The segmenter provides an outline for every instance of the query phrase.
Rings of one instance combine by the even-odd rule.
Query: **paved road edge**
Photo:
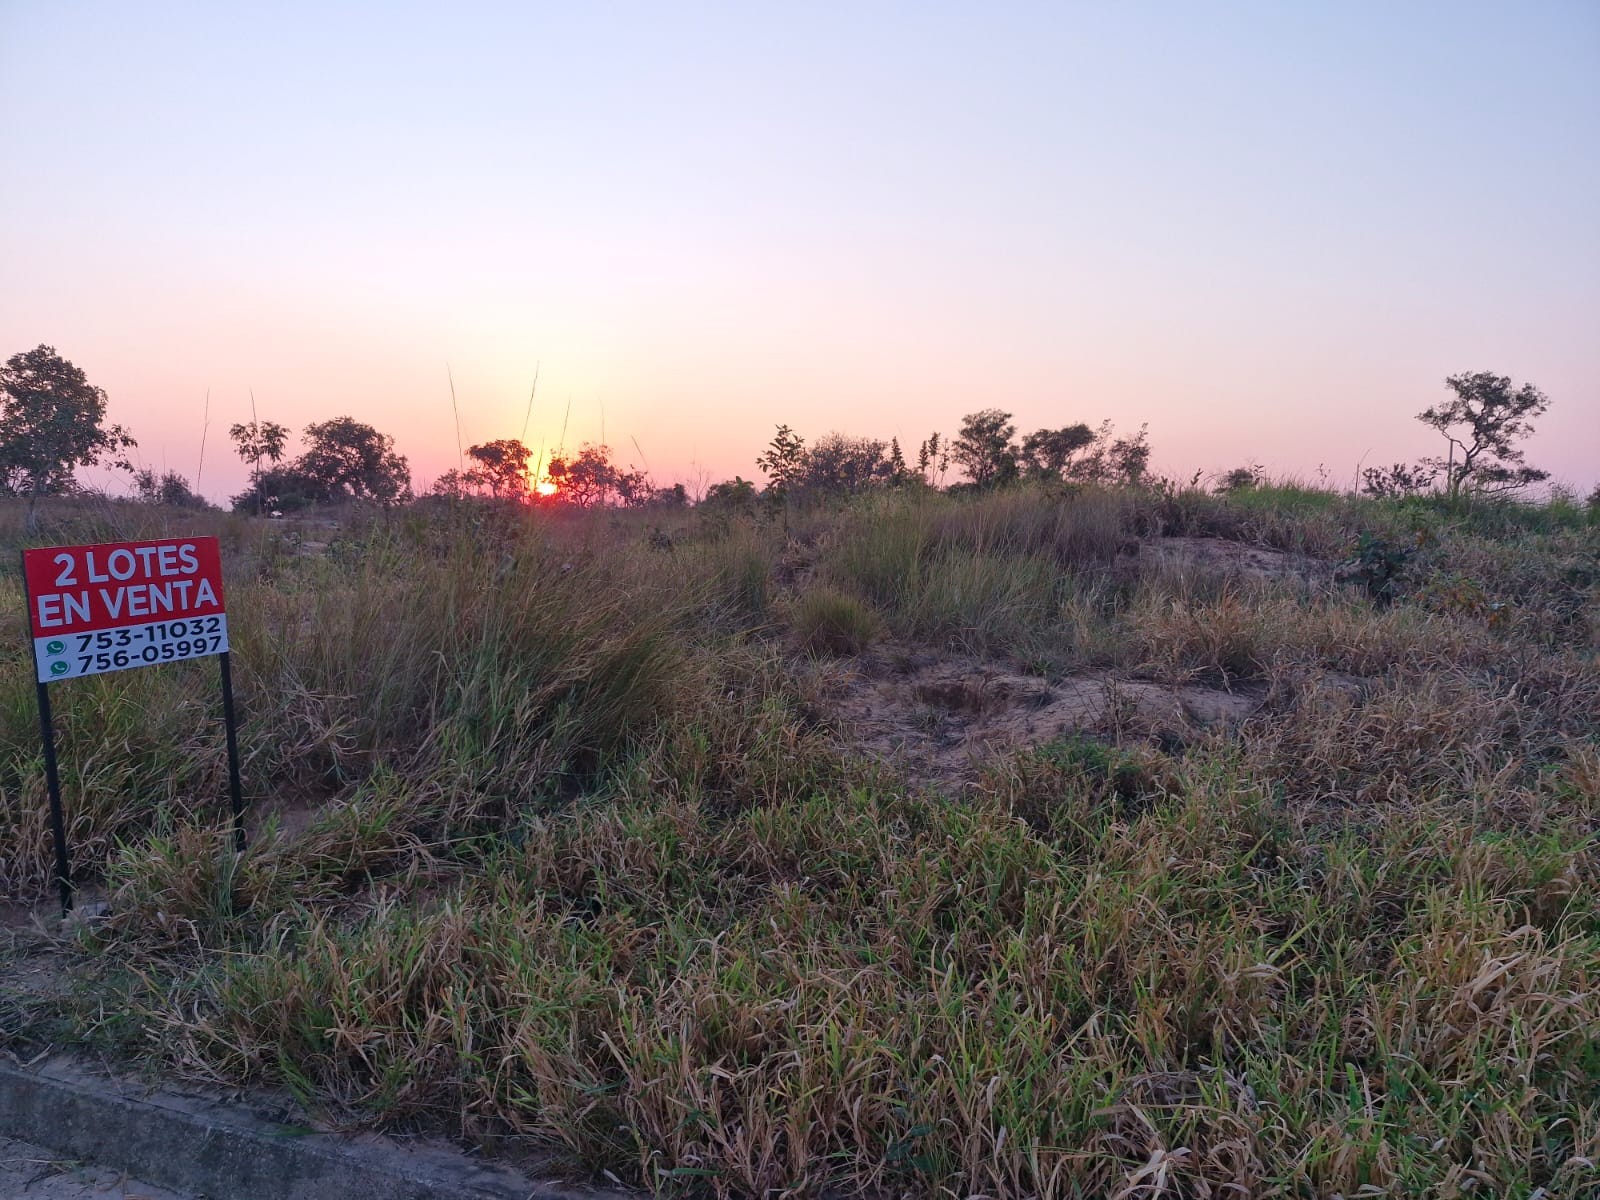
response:
[[[430,1148],[416,1151],[381,1139],[312,1132],[277,1124],[238,1108],[103,1077],[69,1064],[53,1063],[36,1070],[0,1063],[0,1132],[72,1158],[105,1166],[171,1189],[215,1198],[248,1197],[255,1200],[621,1200],[623,1194],[580,1190],[529,1180],[512,1171],[472,1160],[463,1154]]]

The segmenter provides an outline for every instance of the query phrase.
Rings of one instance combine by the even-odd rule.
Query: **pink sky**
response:
[[[1413,414],[1444,397],[1445,374],[1487,369],[1539,384],[1553,399],[1529,458],[1585,491],[1600,478],[1600,161],[1600,18],[1590,5],[1553,3],[1520,11],[1498,6],[1222,6],[1213,10],[1031,7],[689,11],[663,27],[650,8],[585,12],[483,3],[446,16],[404,6],[281,6],[268,19],[217,6],[8,6],[0,11],[0,356],[49,342],[103,386],[148,465],[197,475],[206,390],[212,399],[201,491],[219,499],[245,484],[225,429],[251,412],[295,426],[346,413],[395,435],[421,486],[458,460],[446,366],[454,373],[464,443],[519,435],[536,363],[541,382],[526,440],[553,446],[570,400],[569,448],[601,437],[664,483],[756,475],[753,461],[781,421],[812,437],[831,430],[916,442],[983,406],[1012,410],[1022,430],[1077,421],[1149,424],[1157,470],[1180,476],[1260,461],[1272,472],[1350,483],[1357,468],[1438,450]]]

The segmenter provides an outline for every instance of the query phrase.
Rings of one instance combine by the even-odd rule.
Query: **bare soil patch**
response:
[[[821,696],[840,738],[857,754],[896,765],[913,781],[961,787],[972,780],[985,761],[996,755],[1079,733],[1184,736],[1209,727],[1241,721],[1258,708],[1262,697],[1253,691],[1228,691],[1196,685],[1175,686],[1104,676],[1070,676],[1050,679],[1019,673],[1000,664],[884,645],[856,658],[831,661],[819,667]]]
[[[1139,543],[1131,556],[1142,567],[1164,568],[1183,573],[1201,573],[1247,580],[1316,582],[1333,580],[1332,564],[1306,555],[1215,538],[1187,537],[1165,537]]]

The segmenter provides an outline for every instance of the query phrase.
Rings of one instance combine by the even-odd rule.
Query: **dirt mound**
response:
[[[1182,572],[1220,575],[1249,580],[1288,580],[1308,582],[1332,578],[1332,565],[1310,556],[1215,538],[1167,537],[1141,543],[1134,555],[1141,567],[1153,566]]]
[[[995,664],[932,654],[909,654],[887,646],[853,660],[838,660],[823,667],[822,694],[841,738],[856,752],[898,765],[912,780],[960,785],[970,780],[986,759],[1003,752],[1081,732],[1181,733],[1246,718],[1259,704],[1257,696],[1196,686],[1175,686],[1106,677],[1079,676],[1050,679],[1021,674]]]

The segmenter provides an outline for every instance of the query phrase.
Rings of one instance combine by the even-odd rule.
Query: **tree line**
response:
[[[1146,427],[1120,436],[1109,421],[1038,429],[1019,437],[1012,413],[987,407],[964,417],[953,439],[932,432],[908,458],[899,442],[832,432],[810,442],[784,423],[754,464],[767,478],[764,489],[741,477],[714,485],[700,499],[714,504],[795,503],[899,486],[984,491],[1027,481],[1136,486],[1147,474],[1151,453]],[[0,495],[26,498],[28,527],[33,529],[40,497],[73,493],[77,468],[102,465],[130,472],[138,498],[155,503],[208,508],[178,472],[135,469],[130,456],[137,442],[121,424],[107,424],[107,395],[50,345],[13,354],[0,369]],[[1521,445],[1551,402],[1538,388],[1487,372],[1452,375],[1444,381],[1452,396],[1416,415],[1446,440],[1446,454],[1364,470],[1361,490],[1377,497],[1439,493],[1451,504],[1517,492],[1550,477],[1527,463]],[[288,457],[291,430],[281,423],[253,418],[228,429],[236,452],[251,467],[249,487],[230,499],[236,512],[276,513],[355,500],[389,505],[413,500],[409,467],[390,436],[347,415],[309,424],[301,432],[299,454]],[[426,495],[447,500],[481,499],[587,506],[687,505],[691,499],[682,484],[655,488],[644,471],[617,463],[607,445],[584,444],[575,455],[558,450],[546,464],[518,439],[499,439],[467,448],[462,466],[443,473]],[[1260,482],[1260,468],[1239,468],[1220,477],[1219,490],[1242,490]],[[946,483],[952,466],[964,478]]]
[[[1150,453],[1146,428],[1128,437],[1117,437],[1109,421],[1092,430],[1086,423],[1033,431],[1019,440],[1012,414],[990,407],[965,416],[956,437],[948,440],[936,431],[918,445],[912,466],[897,441],[850,436],[835,432],[820,436],[810,447],[789,425],[783,425],[755,463],[768,479],[768,490],[790,498],[853,494],[875,487],[917,485],[943,488],[952,463],[966,476],[966,482],[948,486],[984,490],[1023,480],[1075,481],[1108,484],[1138,483],[1147,470]]]

